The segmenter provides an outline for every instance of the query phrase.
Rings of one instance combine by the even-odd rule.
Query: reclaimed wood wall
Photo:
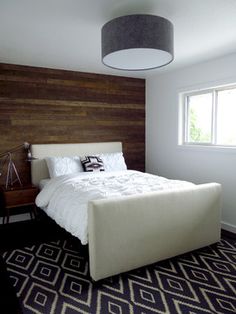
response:
[[[0,153],[22,144],[26,141],[30,143],[67,143],[90,142],[118,141],[122,142],[128,168],[140,170],[145,170],[145,80],[123,77],[78,72],[7,64],[0,64]],[[21,177],[25,183],[30,181],[29,167],[23,149],[13,155]],[[2,184],[3,174],[0,178]]]

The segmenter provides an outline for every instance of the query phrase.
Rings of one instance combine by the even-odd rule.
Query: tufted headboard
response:
[[[32,156],[38,159],[31,161],[31,179],[32,183],[38,187],[40,180],[49,178],[49,174],[46,162],[44,157],[61,156],[81,156],[89,154],[109,153],[118,152],[122,152],[122,142],[101,142],[99,143],[84,143],[50,144],[31,144],[31,150]]]

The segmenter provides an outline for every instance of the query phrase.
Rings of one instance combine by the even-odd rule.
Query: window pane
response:
[[[190,96],[188,98],[188,138],[187,136],[188,142],[203,143],[211,143],[211,137],[212,115],[212,93],[205,93],[205,94]]]
[[[236,89],[228,89],[230,90],[219,91],[218,94],[218,100],[217,123],[217,144],[222,145],[236,145],[236,125],[235,121],[236,117]]]

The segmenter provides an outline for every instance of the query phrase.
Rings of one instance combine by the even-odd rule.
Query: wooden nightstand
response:
[[[31,185],[27,186],[26,186],[14,188],[10,190],[6,190],[4,186],[0,186],[0,192],[1,206],[4,210],[3,223],[4,224],[6,219],[6,223],[9,223],[10,210],[13,208],[22,207],[29,207],[29,213],[30,211],[31,220],[33,217],[33,213],[35,217],[36,215],[36,210],[35,199],[39,191],[37,187]]]

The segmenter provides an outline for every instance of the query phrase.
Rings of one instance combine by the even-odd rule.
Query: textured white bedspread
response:
[[[36,199],[36,205],[41,208],[62,227],[72,234],[80,239],[82,244],[87,244],[88,241],[87,230],[88,225],[87,210],[89,200],[115,197],[163,190],[180,189],[193,185],[193,183],[176,180],[171,180],[161,177],[136,171],[126,170],[127,171],[111,172],[89,173],[82,173],[70,175],[65,175],[51,179],[38,195]]]

